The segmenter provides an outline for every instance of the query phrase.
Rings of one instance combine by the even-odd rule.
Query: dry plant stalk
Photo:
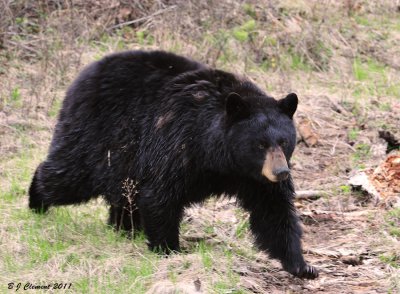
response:
[[[126,178],[123,183],[122,187],[123,191],[122,196],[127,199],[128,205],[124,206],[124,211],[125,211],[129,212],[132,230],[131,234],[133,238],[134,231],[133,214],[134,211],[138,210],[138,208],[136,204],[136,198],[138,194],[138,190],[136,188],[138,183],[129,178]],[[120,224],[122,224],[124,215],[124,212],[121,215]]]

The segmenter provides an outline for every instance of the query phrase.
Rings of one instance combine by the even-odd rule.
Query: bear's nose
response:
[[[279,168],[273,171],[273,174],[277,177],[278,181],[282,181],[287,179],[289,177],[290,171],[287,167],[282,167],[284,168]]]

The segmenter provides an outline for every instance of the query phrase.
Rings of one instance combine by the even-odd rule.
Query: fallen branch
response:
[[[108,31],[110,31],[114,29],[123,27],[129,25],[137,23],[148,20],[155,16],[159,15],[168,11],[176,8],[176,5],[172,5],[164,9],[159,10],[154,13],[150,15],[133,20],[118,24],[113,26],[106,29]]]
[[[296,194],[296,199],[315,199],[320,198],[320,197],[328,194],[327,192],[319,190],[305,190],[301,191],[297,191]]]
[[[365,221],[365,218],[378,212],[374,209],[368,209],[370,210],[354,211],[343,212],[337,211],[330,211],[318,210],[306,211],[302,211],[301,214],[304,217],[308,217],[312,219],[322,219],[326,220],[327,219],[332,220],[337,219],[356,220]]]

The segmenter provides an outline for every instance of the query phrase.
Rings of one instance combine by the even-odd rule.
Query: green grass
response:
[[[307,71],[309,70],[309,66],[306,63],[304,57],[296,53],[293,53],[291,56],[291,68],[294,70],[300,70]]]
[[[351,192],[351,186],[347,185],[342,185],[339,187],[340,191],[341,192],[345,194],[350,194]]]
[[[365,168],[365,164],[364,163],[370,156],[370,154],[371,146],[367,144],[363,143],[359,143],[354,146],[356,151],[352,154],[352,159],[354,164],[360,169]]]
[[[233,30],[232,34],[237,41],[243,42],[247,41],[249,37],[249,33],[239,28]]]
[[[243,3],[243,8],[246,14],[253,18],[253,19],[256,18],[256,13],[254,5],[246,3],[244,5]]]
[[[23,282],[25,274],[38,277],[33,283],[44,284],[55,279],[67,283],[72,283],[71,291],[81,293],[126,293],[127,289],[136,293],[145,293],[154,282],[154,275],[159,264],[167,259],[147,250],[146,239],[143,233],[131,240],[116,232],[106,224],[108,211],[106,205],[101,201],[94,201],[86,205],[51,208],[49,212],[43,215],[32,213],[27,207],[27,190],[34,170],[44,155],[41,149],[29,148],[24,151],[16,154],[6,161],[5,180],[0,187],[0,213],[4,216],[0,224],[0,229],[7,234],[3,235],[5,244],[10,244],[10,249],[0,251],[0,271],[8,273],[0,279],[0,291],[4,290],[9,281]],[[218,294],[230,289],[235,293],[245,293],[243,289],[236,286],[240,278],[233,270],[233,260],[237,254],[247,254],[244,249],[228,250],[224,244],[214,246],[202,241],[194,245],[194,254],[199,256],[203,268],[210,277],[217,271],[218,279],[203,280]],[[178,254],[176,258],[183,258],[182,263],[169,265],[168,279],[174,283],[179,283],[181,272],[203,269],[193,266],[192,261]],[[241,222],[236,231],[238,237],[243,238],[248,229],[248,220]],[[26,137],[26,133],[33,130],[29,128],[21,128],[17,135],[24,138],[26,146],[31,146],[30,142]],[[203,227],[204,234],[211,235],[215,233],[215,224],[211,223]],[[97,274],[89,275],[93,270]]]
[[[355,19],[358,24],[365,26],[369,26],[371,25],[371,21],[369,19],[364,16],[356,16]]]
[[[137,42],[141,45],[152,45],[154,42],[154,36],[152,36],[150,32],[144,29],[141,29],[143,30],[136,31],[135,35]]]
[[[236,285],[232,283],[224,281],[217,281],[213,286],[213,291],[215,291],[215,293],[222,294],[230,293],[235,294],[240,294],[249,293],[242,289],[241,289]]]
[[[241,42],[245,42],[249,40],[251,34],[255,32],[256,26],[256,21],[253,19],[251,19],[244,23],[240,26],[236,27],[232,30],[232,34],[235,39]]]
[[[16,107],[20,107],[22,106],[22,102],[21,95],[20,91],[18,87],[16,87],[12,89],[10,96],[10,102]]]
[[[215,293],[248,293],[238,285],[240,278],[239,274],[234,271],[235,267],[233,262],[235,253],[229,249],[225,249],[223,253],[225,258],[224,262],[225,264],[224,272],[220,274],[220,279],[214,283],[212,288]]]
[[[15,180],[17,179],[12,179],[11,182],[11,184],[9,188],[1,194],[2,199],[6,202],[10,203],[14,201],[15,201],[16,198],[20,198],[22,196],[26,195],[26,191],[27,191],[26,187],[22,186],[19,181]]]
[[[147,250],[146,239],[143,233],[131,240],[116,232],[106,224],[108,210],[106,206],[101,200],[77,207],[71,206],[51,208],[49,212],[43,215],[32,213],[27,207],[27,190],[33,171],[43,154],[37,149],[29,149],[8,159],[6,176],[8,185],[2,185],[0,192],[0,213],[4,216],[0,224],[1,231],[7,232],[5,236],[11,250],[0,251],[0,271],[7,273],[0,281],[3,285],[0,291],[5,290],[4,286],[10,281],[23,282],[25,274],[39,277],[32,282],[45,284],[55,279],[67,283],[72,283],[71,291],[81,293],[126,293],[127,289],[136,293],[145,293],[154,282],[154,275],[159,264],[167,259]],[[203,241],[196,244],[194,254],[198,254],[202,266],[208,275],[212,276],[215,271],[219,273],[217,279],[201,281],[209,284],[216,293],[224,293],[231,288],[234,293],[245,293],[243,289],[236,286],[240,278],[233,270],[233,259],[241,250],[227,250],[224,245],[213,246]],[[192,261],[178,255],[184,260],[178,265],[169,266],[168,279],[174,283],[178,283],[182,272],[201,269],[193,266]],[[237,230],[238,236],[242,238],[248,228],[248,221],[243,221]],[[214,234],[215,227],[211,223],[202,229],[208,235]],[[20,135],[31,130],[25,128]],[[88,275],[94,270],[96,274]]]
[[[238,225],[236,229],[236,230],[235,234],[237,238],[241,238],[241,237],[245,236],[245,234],[249,232],[250,224],[248,219],[243,219]]]
[[[27,206],[27,191],[32,173],[38,162],[44,156],[39,149],[29,148],[3,162],[5,168],[0,188],[0,213],[3,217],[0,223],[0,228],[2,232],[0,244],[9,244],[8,250],[0,250],[0,270],[3,274],[0,280],[2,284],[0,291],[5,290],[4,285],[11,281],[24,283],[28,280],[37,284],[46,284],[50,281],[58,281],[72,284],[71,290],[80,293],[111,293],[126,293],[125,290],[134,287],[136,293],[144,293],[148,288],[150,277],[154,272],[161,257],[147,250],[143,233],[133,240],[129,240],[106,225],[107,211],[106,205],[102,202],[97,201],[80,207],[61,207],[51,208],[47,214],[39,215],[31,212]],[[105,273],[94,276],[88,275],[94,268]],[[29,129],[21,130],[17,135],[24,136]],[[32,281],[23,275],[32,275],[38,278]],[[104,269],[111,268],[109,272]],[[28,139],[25,145],[29,145]]]
[[[388,230],[390,235],[399,239],[400,239],[400,208],[395,208],[386,213],[385,218],[386,223],[388,227]]]
[[[366,98],[380,96],[385,96],[394,97],[398,98],[400,94],[400,83],[396,80],[389,78],[390,75],[389,68],[385,65],[379,62],[373,58],[362,59],[358,57],[353,60],[353,64],[352,69],[354,78],[356,82],[353,87],[353,93],[354,97],[359,98]]]
[[[394,208],[384,213],[384,222],[381,226],[381,232],[385,231],[384,237],[380,241],[386,249],[384,252],[379,255],[379,260],[389,266],[393,272],[393,274],[390,279],[390,289],[387,293],[397,293],[400,288],[400,282],[398,272],[400,268],[400,255],[397,249],[400,238],[400,208]],[[389,234],[390,238],[387,238]]]
[[[45,270],[41,275],[48,276],[47,280],[53,280],[51,272],[57,272],[61,275],[65,275],[64,280],[73,283],[73,289],[79,292],[109,293],[113,291],[124,293],[123,289],[135,285],[135,293],[144,293],[147,288],[150,276],[154,273],[156,263],[160,260],[159,256],[147,250],[144,238],[140,236],[132,241],[118,234],[104,223],[106,211],[104,205],[90,205],[91,207],[76,208],[72,207],[52,208],[48,215],[35,215],[25,207],[15,210],[11,216],[14,221],[18,221],[18,227],[8,225],[6,229],[13,237],[9,240],[23,245],[25,253],[5,252],[0,254],[4,270],[14,277],[23,272],[36,272],[39,268],[44,268],[49,264],[54,264],[51,270]],[[105,267],[113,264],[116,257],[118,261],[115,266],[117,270],[97,276],[81,278],[74,273],[78,270],[85,272],[95,267],[102,271]],[[125,249],[140,247],[143,252],[139,255],[131,254]],[[122,260],[118,257],[122,254],[127,257]]]
[[[356,80],[361,81],[367,80],[370,76],[370,69],[368,68],[368,64],[364,63],[360,58],[355,58],[353,64],[353,73]]]
[[[313,69],[312,68],[308,62],[304,55],[302,55],[297,52],[292,48],[289,48],[289,49],[281,54],[280,53],[279,59],[277,62],[279,67],[280,67],[286,70],[291,70],[299,72],[299,71],[304,72],[309,72]],[[273,65],[271,65],[271,68],[273,68]]]
[[[23,101],[20,88],[17,86],[13,88],[8,92],[8,93],[1,96],[0,94],[1,101],[0,99],[0,110],[6,106],[10,107],[11,108],[21,108],[23,105]],[[2,67],[0,64],[0,74],[1,72]],[[0,61],[1,63],[1,58]]]
[[[35,151],[32,151],[32,149],[27,149],[7,161],[7,166],[9,167],[3,174],[4,179],[7,179],[8,185],[4,185],[0,186],[0,196],[5,202],[10,203],[21,199],[21,197],[25,196],[27,192],[27,188],[32,172],[31,168],[32,162],[31,157],[35,155]],[[26,140],[25,135],[22,135],[22,141]],[[6,164],[5,162],[2,164]]]
[[[214,234],[215,230],[213,225],[209,225],[205,227],[204,230],[205,234],[210,235]]]
[[[60,99],[55,98],[52,104],[51,105],[50,109],[48,111],[48,115],[53,118],[57,116],[62,105],[62,100]]]
[[[198,244],[198,251],[201,257],[202,262],[204,267],[209,270],[212,268],[213,264],[213,259],[214,261],[212,254],[213,254],[212,249],[212,247],[204,242],[205,241],[200,241]]]
[[[357,128],[353,128],[349,130],[348,133],[348,137],[350,141],[354,141],[357,140],[357,139],[359,135],[360,130]]]
[[[388,254],[380,255],[379,257],[381,261],[391,266],[392,267],[397,269],[400,268],[400,255],[394,253],[392,254]]]

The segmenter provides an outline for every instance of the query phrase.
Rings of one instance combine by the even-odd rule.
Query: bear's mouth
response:
[[[286,159],[281,148],[279,147],[272,147],[267,150],[262,170],[262,175],[272,182],[277,182],[286,180],[289,177],[290,173]]]

